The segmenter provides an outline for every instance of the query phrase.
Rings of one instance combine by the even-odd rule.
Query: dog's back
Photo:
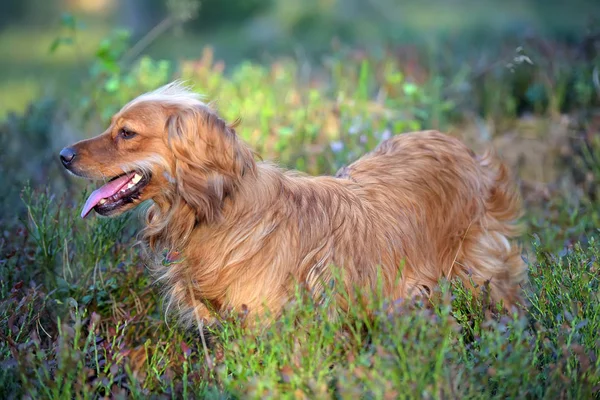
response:
[[[471,281],[480,286],[489,279],[492,301],[503,301],[506,306],[511,306],[519,297],[519,283],[523,280],[525,268],[520,256],[520,247],[510,241],[518,235],[516,222],[520,215],[519,199],[504,165],[490,155],[479,158],[459,140],[435,131],[425,131],[399,135],[384,142],[375,150],[339,172],[337,177],[352,181],[363,199],[377,211],[371,223],[396,245],[381,250],[392,258],[382,266],[383,273],[388,275],[390,296],[400,297],[424,291],[429,293],[442,277],[450,278],[459,277],[469,287]],[[404,264],[401,281],[393,279],[398,274],[396,265]],[[399,284],[394,287],[392,280]]]
[[[313,177],[285,171],[269,163],[258,163],[256,174],[247,175],[223,206],[221,220],[198,226],[191,232],[189,242],[182,250],[181,262],[163,269],[173,302],[179,305],[185,320],[192,322],[193,311],[207,319],[211,309],[218,313],[231,309],[239,310],[246,307],[251,314],[277,316],[295,292],[295,285],[300,283],[320,298],[326,285],[330,285],[336,267],[346,290],[331,311],[333,317],[350,302],[364,301],[381,286],[385,298],[391,301],[431,292],[441,278],[460,278],[468,287],[471,281],[480,286],[489,280],[492,299],[510,307],[517,300],[524,267],[518,247],[510,241],[518,234],[514,224],[519,215],[519,203],[505,169],[491,157],[479,158],[458,140],[437,132],[428,131],[397,135],[343,170],[337,177]],[[189,281],[202,303],[190,297]]]

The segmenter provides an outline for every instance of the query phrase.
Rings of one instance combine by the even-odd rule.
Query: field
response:
[[[476,46],[454,37],[432,47],[420,42],[375,50],[332,43],[321,57],[278,56],[268,61],[221,61],[208,46],[200,58],[176,60],[145,55],[126,63],[121,62],[135,45],[125,31],[100,32],[107,37],[87,53],[84,77],[70,81],[68,68],[61,78],[72,88],[62,96],[31,89],[32,103],[0,121],[0,334],[0,398],[432,398],[560,398],[579,399],[600,398],[600,98],[598,36],[583,34],[574,39],[502,37],[488,54],[473,50]],[[267,159],[313,174],[331,174],[391,135],[421,129],[441,129],[468,142],[476,151],[494,145],[518,178],[526,210],[523,220],[523,256],[529,267],[529,283],[523,288],[526,300],[517,314],[502,312],[483,297],[475,298],[457,282],[441,282],[432,307],[398,300],[388,313],[390,300],[372,293],[375,318],[366,318],[367,309],[355,306],[340,321],[327,321],[325,312],[300,293],[274,325],[250,331],[240,328],[241,310],[204,332],[208,346],[204,348],[198,330],[180,328],[173,313],[166,313],[160,286],[147,271],[135,241],[140,222],[136,213],[113,219],[78,219],[82,203],[92,186],[64,174],[56,153],[66,143],[101,132],[112,114],[130,98],[177,78],[186,80],[212,101],[226,120],[242,119],[237,133]],[[68,38],[74,30],[74,21],[66,17],[62,24]],[[64,39],[55,51],[74,45]]]

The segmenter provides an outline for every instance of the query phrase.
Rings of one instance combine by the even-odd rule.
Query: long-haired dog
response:
[[[339,267],[342,287],[358,302],[379,288],[390,301],[430,292],[441,278],[460,278],[469,288],[488,284],[490,298],[511,308],[518,301],[525,270],[519,247],[513,241],[518,234],[519,198],[506,167],[490,155],[478,157],[458,140],[433,130],[401,134],[381,143],[376,149],[339,172],[337,176],[314,177],[286,171],[268,163],[255,161],[254,152],[238,138],[234,129],[194,93],[176,82],[134,99],[114,115],[108,129],[101,135],[63,149],[59,155],[64,166],[75,175],[108,182],[91,194],[82,212],[83,218],[92,210],[103,216],[116,216],[148,200],[153,201],[146,214],[142,237],[153,257],[152,263],[168,291],[169,304],[173,303],[190,320],[194,317],[210,320],[224,310],[247,310],[250,314],[275,316],[294,295],[296,285],[303,285],[315,296],[320,296],[333,277],[331,266]],[[341,309],[349,305],[340,300]]]

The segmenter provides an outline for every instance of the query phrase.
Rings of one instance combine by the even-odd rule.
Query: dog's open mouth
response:
[[[81,213],[81,217],[85,218],[93,208],[99,215],[109,215],[125,205],[131,203],[140,197],[141,191],[149,182],[150,177],[139,172],[131,172],[116,177],[112,179],[106,184],[92,192],[85,204]]]

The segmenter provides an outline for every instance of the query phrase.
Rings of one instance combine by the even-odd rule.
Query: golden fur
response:
[[[170,303],[189,318],[195,315],[208,320],[223,310],[247,308],[254,315],[269,309],[275,316],[292,295],[296,284],[303,284],[317,296],[331,277],[331,264],[340,267],[344,285],[353,294],[374,292],[380,274],[386,298],[398,299],[429,292],[441,278],[461,278],[469,287],[471,279],[478,286],[489,280],[491,298],[509,307],[517,303],[525,271],[519,248],[512,240],[518,235],[519,199],[506,167],[490,154],[478,157],[458,140],[435,131],[404,133],[381,143],[377,149],[340,171],[336,177],[314,177],[286,171],[266,162],[256,162],[252,150],[238,138],[234,130],[192,92],[175,83],[133,100],[114,116],[108,130],[100,136],[72,145],[77,152],[77,160],[69,169],[75,174],[94,179],[116,176],[135,169],[151,176],[150,183],[142,190],[140,199],[119,209],[118,214],[151,198],[142,236],[153,256],[153,268],[167,289]],[[124,141],[117,133],[125,126],[139,135]],[[179,255],[171,262],[165,262],[165,253]]]

